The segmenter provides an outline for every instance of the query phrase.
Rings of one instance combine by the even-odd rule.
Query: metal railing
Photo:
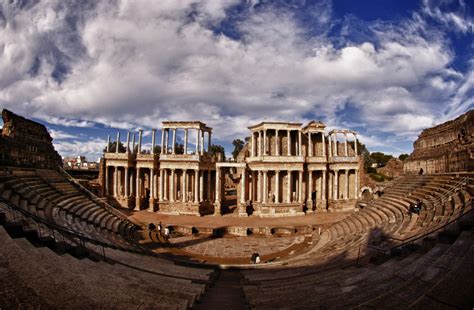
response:
[[[82,185],[75,179],[70,175],[61,167],[59,167],[59,171],[71,182],[75,184],[77,188],[87,195],[90,199],[103,207],[108,211],[114,215],[120,218],[124,221],[128,223],[130,223],[138,227],[140,227],[140,225],[130,220],[127,216],[110,205],[105,201],[102,199],[98,197],[93,193]]]
[[[369,244],[365,245],[369,248],[375,249],[380,253],[384,254],[413,243],[428,236],[435,234],[461,219],[461,218],[474,211],[474,209],[472,208],[465,212],[455,218],[450,220],[442,225],[431,230],[423,234],[419,235],[412,236],[404,239],[393,237],[388,236],[384,236],[385,239],[393,240],[401,242],[401,243],[388,247],[382,247]],[[449,187],[449,190],[442,195],[442,197],[437,200],[436,204],[433,204],[434,209],[442,206],[442,204],[445,204],[447,199],[457,192],[463,189],[470,181],[470,177],[464,177]],[[470,203],[472,204],[472,200]]]
[[[80,246],[81,250],[85,253],[85,249],[87,248],[86,243],[89,243],[99,247],[102,255],[105,259],[105,247],[111,247],[111,245],[91,238],[78,232],[56,224],[50,222],[42,218],[35,215],[30,212],[19,207],[14,205],[4,198],[0,196],[0,203],[5,206],[11,211],[20,213],[22,217],[22,222],[25,216],[26,217],[34,221],[37,225],[37,232],[41,237],[42,231],[40,224],[47,227],[52,234],[53,238],[56,242],[61,242],[59,236],[62,237],[64,244],[66,239]],[[13,213],[14,220],[16,220],[16,214]]]

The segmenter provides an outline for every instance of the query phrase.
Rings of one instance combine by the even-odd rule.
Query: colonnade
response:
[[[143,198],[148,197],[152,203],[157,199],[160,202],[169,202],[198,203],[204,201],[212,201],[215,199],[212,180],[213,176],[212,170],[182,169],[174,169],[132,168],[117,166],[107,166],[105,176],[105,194],[113,196],[117,198],[136,198],[136,209],[138,209]],[[154,208],[151,204],[149,208]]]
[[[287,129],[283,130],[275,129],[270,129],[266,130],[260,130],[256,132],[252,132],[251,137],[251,157],[267,155],[278,156],[302,156],[302,134],[301,130]],[[287,151],[285,155],[280,152],[281,146],[282,138],[279,133],[281,131],[286,131],[287,143]],[[271,145],[269,142],[269,136],[266,132],[272,130],[275,134],[275,142],[274,150],[271,150]],[[292,138],[292,132],[298,131],[298,142],[295,146],[295,155],[293,155],[292,148],[293,143]]]
[[[345,156],[345,157],[352,156],[357,156],[358,152],[358,144],[357,133],[351,131],[345,130],[334,130],[328,133],[328,149],[330,157]],[[344,139],[344,154],[340,154],[338,147],[338,135],[343,133]],[[354,137],[353,145],[354,155],[349,154],[349,147],[348,134],[350,134]]]
[[[162,129],[161,154],[176,154],[177,130],[181,128],[166,128],[166,127]],[[195,142],[195,154],[204,155],[205,132],[208,136],[207,142],[208,142],[207,150],[209,151],[211,146],[211,138],[212,134],[210,130],[198,129],[191,128],[196,131]],[[184,154],[187,154],[188,152],[189,128],[182,128],[184,131],[184,135],[183,139],[184,145]],[[171,132],[172,138],[171,151],[169,146],[170,134]]]
[[[330,172],[329,178],[329,191],[328,193],[329,199],[336,200],[345,199],[358,198],[359,193],[358,189],[359,185],[359,169],[335,169]],[[349,189],[350,179],[349,175],[352,170],[354,173],[354,191],[352,196]],[[344,181],[344,188],[341,192],[339,181],[342,174]]]
[[[130,197],[135,197],[137,189],[140,189],[140,185],[134,186],[134,181],[136,178],[136,173],[134,168],[132,168],[121,166],[107,166],[105,173],[105,195],[112,195],[116,197],[121,197],[125,198]],[[110,179],[112,177],[112,186],[110,189]]]
[[[181,202],[185,203],[189,202],[194,203],[198,203],[205,200],[212,201],[212,184],[211,180],[213,175],[212,170],[182,169],[160,169],[158,198],[160,202]]]

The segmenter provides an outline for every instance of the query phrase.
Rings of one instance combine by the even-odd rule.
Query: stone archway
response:
[[[372,189],[368,186],[365,186],[360,189],[359,197],[357,198],[367,199],[371,199],[373,195],[373,193]]]

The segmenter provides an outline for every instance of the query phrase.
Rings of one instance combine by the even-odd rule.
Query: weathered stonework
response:
[[[360,179],[359,174],[360,161],[357,152],[356,134],[348,130],[333,130],[326,136],[325,125],[319,122],[312,122],[303,128],[300,123],[266,122],[250,127],[251,137],[238,156],[236,162],[221,162],[209,154],[211,133],[212,129],[200,122],[164,122],[162,131],[161,154],[142,154],[141,149],[141,132],[139,136],[137,153],[134,144],[130,149],[130,135],[128,135],[126,153],[105,153],[103,170],[105,193],[114,202],[125,207],[155,211],[167,214],[188,215],[204,215],[208,214],[221,215],[223,206],[230,204],[226,200],[225,189],[229,189],[238,184],[236,201],[238,216],[255,215],[265,217],[294,216],[315,212],[344,210],[353,209],[359,196]],[[177,130],[184,130],[184,150],[181,155],[175,150]],[[190,130],[196,133],[196,151],[188,152],[188,136]],[[207,151],[204,145],[204,133],[208,133]],[[152,150],[155,145],[155,132],[153,129],[152,140]],[[343,142],[337,140],[338,135],[344,135]],[[348,141],[348,135],[353,135],[353,141]]]
[[[404,169],[406,172],[419,173],[422,169],[424,173],[436,173],[449,172],[472,171],[474,168],[474,110],[471,110],[455,119],[442,124],[422,131],[418,138],[414,143],[414,151],[405,162]]]
[[[4,124],[0,138],[0,164],[6,166],[16,166],[37,168],[58,169],[62,164],[61,157],[54,149],[52,143],[52,139],[45,126],[17,115],[5,109],[1,112]]]

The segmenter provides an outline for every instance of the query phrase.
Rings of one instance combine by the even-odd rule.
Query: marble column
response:
[[[184,130],[184,154],[187,154],[188,142],[188,130],[186,127]]]
[[[261,180],[262,178],[261,174],[262,175],[261,171],[258,171],[258,175],[257,190],[257,201],[260,202],[262,201],[261,192],[262,194],[262,184]]]
[[[330,135],[328,135],[328,145],[329,157],[332,157],[332,136]]]
[[[268,187],[267,183],[268,183],[267,175],[267,171],[263,171],[263,191],[262,195],[263,197],[263,202],[264,204],[267,203],[268,193]]]
[[[136,171],[136,191],[135,189],[136,195],[135,194],[136,199],[135,210],[140,210],[141,195],[140,182],[140,168],[137,168]]]
[[[299,171],[298,188],[298,202],[301,203],[303,202],[303,171]]]
[[[267,155],[267,151],[268,147],[267,138],[266,132],[268,131],[264,130],[263,133],[263,155]]]
[[[345,199],[349,199],[349,171],[347,168],[345,171],[345,190],[344,197]]]
[[[276,171],[275,172],[275,184],[276,182],[275,189],[275,203],[280,203],[280,179],[280,171],[278,170]]]
[[[160,202],[164,201],[164,169],[160,169],[160,173],[159,188],[159,200]]]
[[[125,170],[124,177],[125,188],[125,192],[124,194],[127,199],[129,196],[129,170],[128,172],[129,168],[127,167],[125,167],[124,170]]]
[[[110,135],[108,135],[107,138],[107,142],[106,151],[107,153],[110,152]]]
[[[198,200],[200,201],[204,201],[204,171],[200,171],[199,176],[199,195]]]
[[[132,153],[130,151],[130,132],[127,132],[127,140],[126,145],[127,143],[126,152],[128,154]]]
[[[172,139],[172,154],[176,154],[176,128],[173,128]]]
[[[132,136],[132,151],[130,152],[135,153],[135,132]]]
[[[321,190],[321,194],[322,200],[327,200],[326,187],[326,176],[327,172],[326,170],[322,170],[322,175]]]
[[[169,200],[169,186],[168,173],[168,169],[164,169],[164,180],[163,184],[164,190],[164,200],[167,201]]]
[[[134,195],[134,186],[135,174],[133,170],[131,170],[129,176],[129,197],[135,196]]]
[[[287,195],[287,202],[290,203],[292,202],[292,171],[290,170],[288,170],[287,175],[288,180]]]
[[[200,129],[197,129],[196,132],[196,149],[195,154],[198,155],[199,153],[199,144],[200,138],[199,140],[200,133]]]
[[[242,169],[241,178],[241,185],[240,183],[241,189],[241,203],[245,203],[246,199],[246,173],[245,168]]]
[[[152,129],[152,144],[150,153],[154,155],[155,153],[155,146],[156,142],[155,144],[156,133],[156,129]]]
[[[344,141],[345,145],[344,143],[345,149],[345,157],[349,156],[348,155],[348,143],[347,138],[347,134],[345,131],[344,135],[345,143]]]
[[[308,156],[312,157],[313,155],[314,157],[313,152],[313,148],[312,137],[312,133],[310,132],[308,132]]]
[[[276,147],[275,154],[276,156],[280,156],[280,143],[279,130],[277,129],[275,133],[275,140],[276,138],[275,143]]]
[[[169,146],[169,129],[168,127],[165,131],[165,154],[168,154]]]
[[[148,209],[149,212],[153,212],[154,210],[154,173],[154,169],[150,168],[149,182],[150,192],[149,208]]]
[[[202,155],[204,155],[204,132],[205,131],[201,130],[200,143],[200,148],[201,146],[200,153]]]
[[[118,167],[116,166],[114,166],[114,196],[116,197],[120,196],[118,194]]]
[[[332,174],[330,170],[329,172],[325,172],[328,174],[328,189],[327,193],[328,195],[328,199],[334,199],[333,195],[334,193],[333,187],[334,183],[333,172]]]
[[[262,156],[262,136],[261,131],[258,131],[258,156]]]
[[[170,189],[170,202],[174,202],[175,200],[175,177],[176,175],[174,167],[172,170],[171,168],[171,172]]]
[[[337,137],[337,133],[334,133],[333,137],[334,139],[334,156],[337,157],[338,155],[338,148]]]
[[[136,153],[141,154],[142,139],[143,131],[142,129],[139,129],[138,147],[138,152]]]
[[[325,136],[324,132],[321,133],[322,137],[322,154],[325,158],[326,156],[326,149],[325,140]]]
[[[301,130],[298,130],[298,156],[302,156],[302,134]]]
[[[255,142],[255,134],[253,131],[251,134],[251,157],[255,157],[255,151],[256,147]]]
[[[188,170],[184,169],[182,171],[182,181],[181,196],[182,202],[186,202],[187,200],[187,171]]]
[[[165,154],[165,142],[164,144],[165,140],[165,128],[162,128],[162,132],[161,145],[161,153],[162,155]]]
[[[335,200],[339,200],[339,196],[338,183],[339,183],[338,180],[339,179],[338,170],[334,170],[334,198]]]
[[[287,130],[287,149],[288,147],[287,154],[289,156],[291,156],[291,131],[289,130]]]
[[[199,201],[199,170],[196,169],[195,171],[194,182],[194,203],[198,203]]]
[[[312,206],[312,201],[313,183],[313,172],[312,170],[308,170],[308,188],[307,201],[310,206]]]

